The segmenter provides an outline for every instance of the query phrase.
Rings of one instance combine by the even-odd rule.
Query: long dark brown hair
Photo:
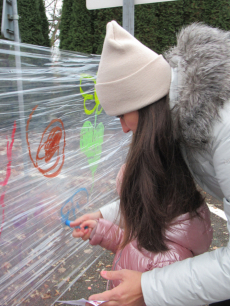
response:
[[[182,157],[179,144],[174,140],[170,108],[169,110],[168,95],[158,101],[139,110],[139,119],[137,129],[133,136],[132,142],[127,157],[125,169],[121,188],[120,203],[120,209],[124,226],[124,237],[121,246],[123,249],[132,239],[137,239],[137,244],[139,249],[144,248],[149,251],[160,252],[168,250],[164,237],[164,233],[170,222],[176,217],[184,213],[190,212],[191,216],[197,215],[196,210],[202,205],[204,200],[200,193],[197,189],[190,173]]]

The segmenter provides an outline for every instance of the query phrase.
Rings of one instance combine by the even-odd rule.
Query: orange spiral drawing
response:
[[[40,143],[38,147],[35,162],[31,154],[30,145],[28,137],[28,132],[30,120],[32,119],[33,114],[37,107],[36,105],[32,111],[27,122],[26,131],[26,137],[29,153],[30,158],[35,168],[36,168],[46,177],[50,178],[55,177],[60,173],[63,166],[65,157],[64,152],[66,143],[65,140],[65,132],[64,125],[61,119],[56,119],[52,120],[43,133],[41,139]],[[56,155],[56,159],[53,165],[46,169],[43,169],[38,165],[40,161],[44,160],[46,164],[50,162],[54,155]],[[64,142],[62,152],[60,152],[60,142],[62,137],[64,133]],[[57,122],[62,126],[57,126],[53,127],[49,132],[50,127]],[[48,132],[48,137],[47,135]]]

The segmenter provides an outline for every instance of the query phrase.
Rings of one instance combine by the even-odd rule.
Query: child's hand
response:
[[[102,218],[101,212],[99,211],[97,211],[97,212],[89,214],[86,214],[82,216],[74,221],[70,223],[70,227],[80,226],[80,230],[78,227],[76,230],[76,227],[72,233],[72,236],[76,238],[81,238],[84,240],[90,239],[89,238],[94,227],[96,226],[97,222],[96,220],[100,218]],[[85,229],[86,225],[89,228]]]
[[[92,231],[97,224],[97,221],[93,220],[86,220],[80,225],[80,229],[78,228],[73,230],[72,235],[73,237],[77,238],[81,237],[84,241],[88,239],[89,239],[90,236]],[[86,229],[84,228],[87,227]]]
[[[89,220],[97,220],[104,217],[102,215],[99,209],[98,211],[97,211],[93,213],[85,214],[82,216],[78,218],[74,221],[73,220],[70,224],[70,227],[73,227],[78,226],[84,222],[84,221]]]

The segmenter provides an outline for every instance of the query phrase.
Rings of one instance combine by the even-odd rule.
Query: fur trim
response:
[[[177,46],[173,47],[164,55],[172,68],[178,68],[178,101],[171,101],[174,106],[172,110],[173,116],[175,134],[176,138],[185,143],[187,147],[202,149],[210,142],[213,122],[218,119],[218,114],[220,109],[226,101],[230,99],[230,33],[219,29],[210,27],[200,23],[195,23],[182,29],[177,38]]]

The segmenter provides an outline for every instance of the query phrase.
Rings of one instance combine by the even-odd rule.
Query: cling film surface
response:
[[[107,116],[101,106],[95,90],[96,78],[100,56],[69,52],[55,52],[48,48],[16,43],[0,39],[0,267],[0,305],[34,305],[54,305],[61,297],[104,252],[100,247],[92,247],[86,242],[72,238],[72,229],[64,225],[67,219],[72,221],[85,213],[96,211],[103,205],[116,200],[115,183],[116,176],[125,158],[130,139],[121,131],[119,119]]]

